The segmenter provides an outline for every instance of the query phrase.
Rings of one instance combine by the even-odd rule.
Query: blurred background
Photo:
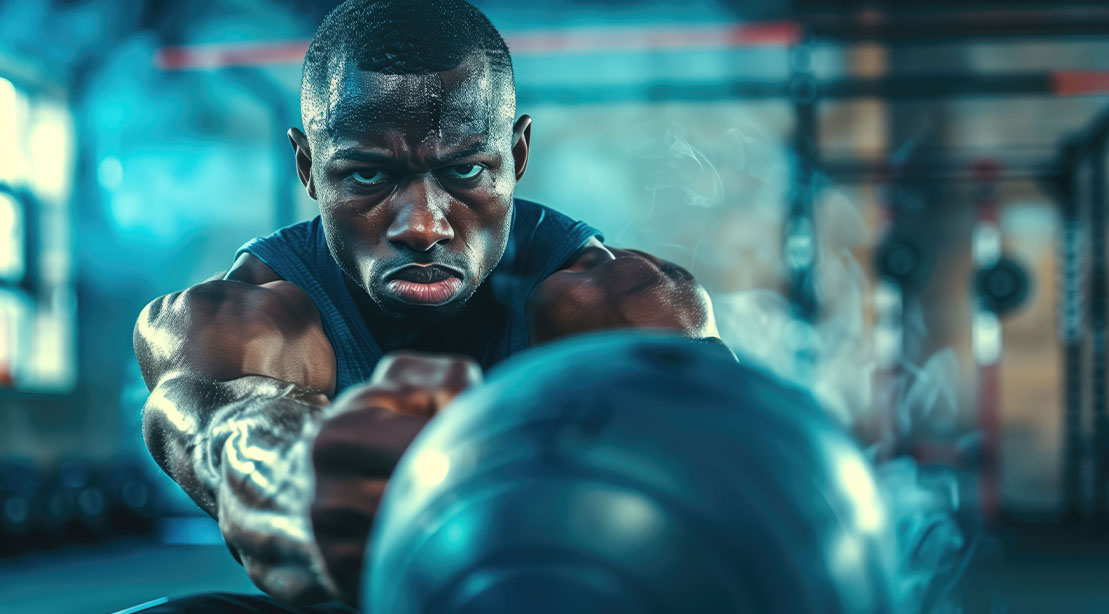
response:
[[[740,353],[809,388],[871,450],[889,483],[904,489],[902,532],[923,537],[914,563],[932,568],[928,602],[937,611],[991,612],[1106,611],[1109,605],[1109,400],[1106,325],[1107,142],[1109,133],[1109,9],[1098,2],[1011,0],[1005,2],[796,0],[475,0],[505,36],[515,60],[519,111],[534,117],[532,161],[516,193],[601,227],[610,245],[644,249],[690,269],[712,293],[722,336]],[[186,287],[230,266],[235,249],[250,238],[317,214],[296,178],[285,131],[299,124],[300,61],[315,28],[334,1],[0,0],[0,610],[15,612],[107,612],[157,598],[201,591],[254,589],[219,540],[218,530],[151,462],[140,437],[140,412],[147,393],[132,353],[131,330],[140,308],[155,296]]]

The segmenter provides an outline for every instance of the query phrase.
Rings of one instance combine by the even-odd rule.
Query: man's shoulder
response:
[[[529,298],[529,324],[533,341],[539,342],[595,330],[619,328],[650,328],[674,330],[691,337],[718,337],[710,300],[707,293],[690,273],[680,266],[637,250],[608,248],[597,242],[590,242],[579,251],[574,260],[539,284]]]
[[[319,346],[319,317],[311,300],[295,285],[280,280],[257,284],[228,279],[207,281],[158,298],[147,305],[139,315],[134,332],[134,345],[146,383],[151,387],[166,374],[182,367],[215,378],[232,379],[241,375],[237,370],[244,356],[265,355],[264,348],[283,348],[292,340],[310,338]]]
[[[148,325],[150,329],[160,328],[185,329],[214,322],[233,322],[237,324],[263,320],[275,321],[285,324],[291,322],[298,323],[306,316],[311,316],[314,308],[310,299],[300,288],[288,282],[278,279],[255,284],[241,280],[228,278],[203,282],[180,291],[164,295],[149,303],[140,315],[139,321]]]

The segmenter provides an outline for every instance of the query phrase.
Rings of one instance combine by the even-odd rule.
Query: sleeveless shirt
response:
[[[336,353],[336,394],[350,386],[368,380],[376,364],[383,354],[361,314],[345,280],[327,245],[321,220],[317,218],[282,228],[267,236],[253,239],[241,247],[236,254],[249,253],[260,259],[283,279],[300,287],[311,299],[319,311],[325,333]],[[538,283],[562,267],[591,237],[604,238],[597,229],[537,203],[515,198],[509,240],[501,261],[485,281],[501,309],[490,317],[502,318],[503,322],[490,322],[492,333],[474,357],[486,369],[529,346],[526,313],[526,300]]]

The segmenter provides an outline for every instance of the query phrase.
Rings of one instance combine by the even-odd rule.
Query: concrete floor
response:
[[[240,567],[222,545],[167,545],[151,540],[129,540],[23,556],[0,561],[0,609],[1,613],[54,614],[107,614],[161,597],[172,597],[211,591],[257,592]],[[1091,614],[1109,612],[1109,540],[1086,528],[1081,530],[1023,526],[998,529],[990,547],[984,550],[963,581],[962,614]]]
[[[239,565],[223,545],[167,545],[151,540],[128,540],[77,548],[39,553],[0,561],[0,612],[27,614],[107,614],[162,597],[173,597],[211,591],[257,592]]]
[[[1091,527],[1027,526],[1003,526],[995,530],[992,551],[983,555],[964,580],[965,614],[1099,614],[1109,612],[1109,533]]]

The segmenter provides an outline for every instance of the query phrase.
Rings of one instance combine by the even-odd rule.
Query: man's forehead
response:
[[[510,126],[514,113],[514,97],[510,87],[506,88],[503,77],[493,74],[487,63],[468,61],[451,70],[437,73],[395,75],[360,70],[351,60],[337,60],[331,67],[327,91],[317,93],[319,108],[312,118],[306,118],[310,129],[334,137],[374,139],[384,132],[400,132],[417,141],[429,139],[459,140],[465,135],[493,133],[502,129],[506,120]]]

